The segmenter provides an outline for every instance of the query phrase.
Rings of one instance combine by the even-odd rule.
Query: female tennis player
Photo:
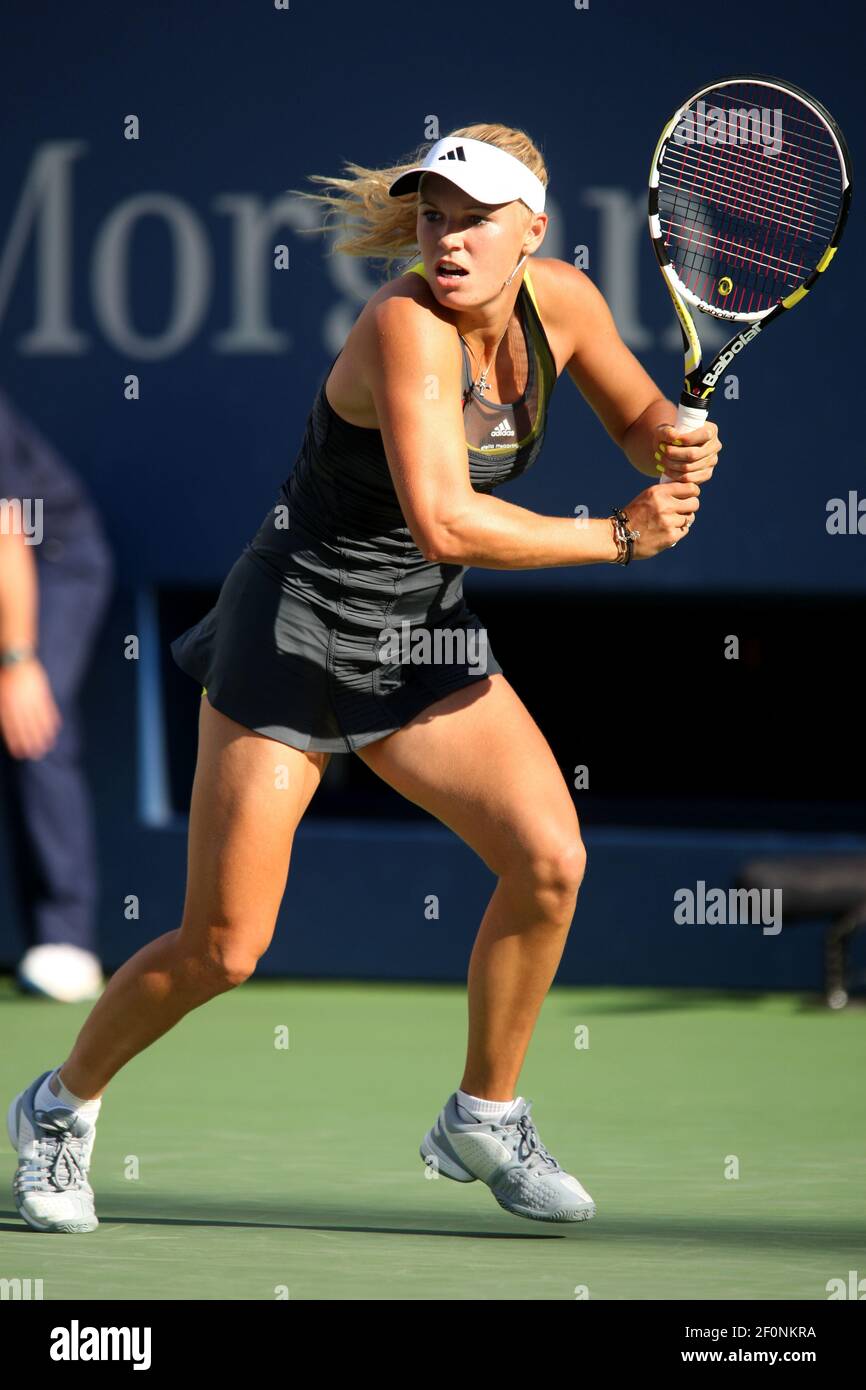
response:
[[[115,1073],[193,1009],[249,978],[270,941],[285,886],[294,833],[333,753],[354,752],[388,784],[454,830],[498,878],[469,960],[469,1043],[463,1075],[419,1147],[423,1160],[457,1182],[485,1182],[503,1209],[543,1222],[585,1220],[596,1212],[591,1197],[543,1146],[517,1083],[532,1031],[562,954],[584,870],[585,854],[572,798],[546,740],[499,667],[461,593],[467,566],[518,569],[645,560],[677,544],[695,521],[701,484],[711,477],[722,445],[711,422],[677,444],[676,412],[620,339],[608,307],[588,276],[565,261],[537,257],[547,229],[545,161],[526,133],[500,125],[472,125],[420,149],[409,162],[380,170],[347,163],[350,177],[330,181],[330,192],[304,194],[353,222],[337,251],[392,262],[414,252],[417,262],[373,293],[319,387],[293,470],[257,533],[229,572],[213,610],[171,645],[176,662],[201,685],[198,755],[190,809],[188,878],[181,926],[146,945],[112,976],[63,1064],[33,1080],[9,1107],[9,1134],[20,1158],[13,1189],[20,1215],[40,1232],[87,1232],[98,1226],[88,1173],[102,1093]],[[585,522],[539,515],[492,495],[535,463],[542,445],[551,390],[564,368],[637,472],[654,479],[663,468],[672,482],[644,488],[623,510]],[[430,660],[402,660],[387,634],[426,635]],[[287,770],[289,786],[277,785],[275,762]]]

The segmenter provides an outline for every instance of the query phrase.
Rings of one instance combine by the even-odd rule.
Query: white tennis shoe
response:
[[[459,1105],[455,1091],[448,1099],[435,1124],[422,1141],[419,1151],[422,1158],[444,1176],[463,1182],[484,1181],[502,1208],[515,1215],[543,1221],[572,1222],[588,1220],[595,1215],[596,1205],[576,1177],[565,1172],[541,1142],[530,1116],[531,1103],[518,1096],[502,1120],[479,1119]]]
[[[94,1194],[87,1177],[95,1138],[96,1123],[59,1101],[49,1109],[34,1110],[34,1099],[44,1080],[52,1074],[53,1069],[43,1073],[12,1101],[7,1116],[7,1129],[11,1145],[18,1155],[18,1167],[11,1187],[19,1214],[33,1229],[43,1232],[82,1233],[94,1230],[99,1224],[95,1213]]]

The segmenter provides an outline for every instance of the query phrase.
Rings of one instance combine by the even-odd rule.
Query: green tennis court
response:
[[[563,1227],[518,1219],[501,1210],[484,1185],[428,1178],[417,1147],[463,1070],[466,1004],[464,987],[253,981],[197,1011],[122,1070],[105,1094],[91,1172],[101,1226],[94,1234],[64,1237],[35,1234],[17,1218],[9,1190],[15,1156],[4,1141],[0,1209],[0,1278],[42,1279],[44,1299],[247,1299],[572,1300],[585,1289],[590,1299],[827,1299],[827,1280],[866,1273],[866,1198],[864,1194],[866,1037],[863,1012],[832,1013],[793,996],[731,997],[702,992],[553,989],[544,1006],[520,1084],[545,1145],[591,1192],[599,1211],[594,1221]],[[89,1007],[23,1000],[6,979],[0,982],[4,1050],[0,1063],[3,1105],[38,1072],[62,1061]],[[578,1027],[586,1027],[588,1047],[574,1047]]]

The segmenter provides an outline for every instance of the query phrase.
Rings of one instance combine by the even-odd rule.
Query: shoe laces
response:
[[[530,1170],[540,1167],[542,1163],[549,1165],[551,1171],[563,1171],[558,1162],[549,1152],[540,1139],[535,1125],[530,1116],[532,1102],[528,1102],[525,1111],[517,1118],[515,1125],[518,1135],[516,1145],[516,1157]]]
[[[52,1134],[34,1139],[32,1156],[25,1160],[16,1176],[16,1182],[20,1190],[44,1190],[64,1191],[87,1189],[87,1159],[85,1151],[86,1137],[70,1133],[63,1121],[58,1122],[50,1121],[44,1111],[36,1118],[42,1129],[52,1131]]]

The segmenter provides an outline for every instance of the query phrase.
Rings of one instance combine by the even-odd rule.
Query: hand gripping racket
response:
[[[778,79],[759,75],[726,79],[707,85],[690,96],[665,125],[653,156],[649,188],[649,226],[655,252],[678,316],[684,342],[685,380],[676,423],[688,431],[696,428],[708,418],[707,402],[724,370],[771,322],[803,300],[834,257],[848,215],[851,193],[851,162],[844,136],[827,110],[804,90]],[[690,308],[741,326],[706,367]]]

